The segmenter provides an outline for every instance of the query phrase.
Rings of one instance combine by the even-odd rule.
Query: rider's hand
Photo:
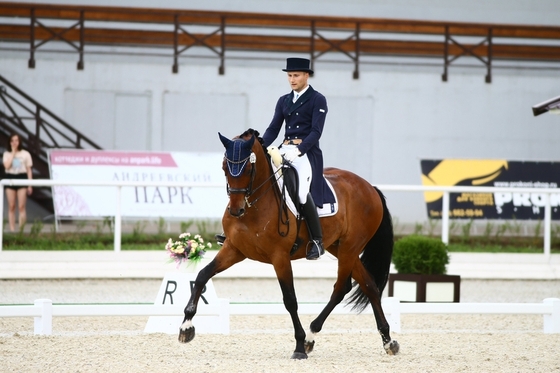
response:
[[[284,154],[284,158],[289,162],[293,162],[296,158],[300,156],[301,154],[300,150],[298,148],[294,148],[294,149],[288,151]]]

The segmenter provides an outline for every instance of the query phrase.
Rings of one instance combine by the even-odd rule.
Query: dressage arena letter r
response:
[[[168,294],[172,305],[173,303],[173,294],[177,289],[177,282],[175,281],[171,281],[171,280],[167,282],[166,289],[164,295],[162,304],[165,304],[166,298]],[[195,281],[190,281],[190,289],[191,293],[194,286]],[[208,301],[201,294],[201,298],[205,304],[208,304]],[[206,286],[202,289],[202,294],[204,294],[206,290]],[[171,283],[173,286],[172,291],[170,288]]]
[[[165,304],[165,301],[168,293],[171,301],[171,304],[173,304],[173,298],[172,294],[176,291],[177,287],[177,283],[174,281],[168,281],[166,287],[166,289],[164,295],[162,304]],[[173,284],[173,289],[171,292],[169,288],[170,284]]]

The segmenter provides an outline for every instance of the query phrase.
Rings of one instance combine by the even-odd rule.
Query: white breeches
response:
[[[312,169],[308,158],[306,154],[298,157],[292,162],[292,166],[296,169],[299,179],[299,189],[298,193],[299,199],[302,204],[306,203],[307,199],[307,195],[310,190],[310,186],[312,178]],[[287,152],[297,147],[296,145],[282,145],[279,150],[282,155]]]

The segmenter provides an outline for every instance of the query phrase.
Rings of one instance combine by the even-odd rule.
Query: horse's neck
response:
[[[274,174],[270,161],[269,157],[265,154],[264,149],[261,145],[261,149],[257,156],[257,160],[262,159],[263,161],[258,164],[255,182],[256,185],[261,185],[261,189],[266,190],[271,189],[270,193],[264,193],[267,195],[262,197],[271,200],[276,200],[276,190],[278,189],[277,185],[276,180],[278,176]]]

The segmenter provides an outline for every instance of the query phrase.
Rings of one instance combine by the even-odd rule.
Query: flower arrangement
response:
[[[209,250],[212,246],[211,242],[205,243],[203,238],[198,234],[193,237],[190,233],[181,233],[177,241],[173,241],[170,237],[165,247],[170,257],[170,260],[176,262],[178,268],[182,262],[186,262],[189,264],[195,264],[201,261],[208,248]]]

